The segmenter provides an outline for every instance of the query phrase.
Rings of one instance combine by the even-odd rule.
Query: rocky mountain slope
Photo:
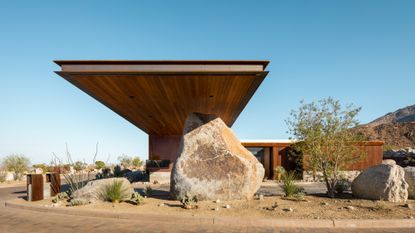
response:
[[[412,105],[387,114],[367,124],[359,126],[356,129],[357,132],[365,136],[369,140],[381,140],[385,141],[385,145],[394,147],[398,148],[407,147],[415,147],[415,105]]]

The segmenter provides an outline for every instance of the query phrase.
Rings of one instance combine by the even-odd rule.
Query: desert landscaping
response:
[[[385,150],[383,163],[368,168],[353,177],[337,179],[332,196],[328,194],[325,179],[331,179],[320,174],[319,181],[305,182],[297,179],[294,173],[285,171],[282,167],[276,167],[276,180],[263,180],[264,170],[261,165],[240,143],[232,131],[218,117],[201,114],[192,114],[186,119],[183,141],[184,146],[180,152],[171,176],[172,183],[160,183],[156,180],[149,181],[142,162],[137,158],[124,156],[119,157],[120,164],[110,167],[101,162],[94,162],[95,166],[73,163],[65,172],[60,165],[55,166],[55,170],[60,167],[59,171],[63,171],[62,178],[66,183],[57,195],[39,201],[27,203],[24,199],[15,200],[10,203],[57,209],[84,210],[98,212],[189,216],[254,218],[263,219],[413,219],[415,215],[415,168],[410,166],[400,167],[394,159],[412,155],[412,149]],[[34,171],[41,172],[39,166]],[[20,173],[14,177],[23,177]],[[333,171],[342,173],[341,169]],[[228,177],[224,181],[222,177]]]

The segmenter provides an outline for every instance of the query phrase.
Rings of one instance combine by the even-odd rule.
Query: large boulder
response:
[[[242,145],[233,132],[220,118],[213,115],[209,115],[197,113],[192,113],[186,119],[177,159],[172,170],[170,185],[170,191],[173,198],[180,199],[187,194],[196,196],[200,200],[212,200],[251,199],[255,193],[259,188],[264,176],[264,169],[261,163]]]
[[[83,187],[75,191],[72,195],[72,199],[73,199],[82,203],[94,203],[98,200],[104,201],[103,195],[103,191],[104,191],[106,186],[113,184],[116,180],[122,182],[121,190],[122,190],[127,193],[130,198],[133,193],[134,193],[134,189],[130,182],[125,178],[110,178],[106,179],[103,179],[90,181]]]
[[[395,202],[403,202],[407,200],[408,196],[408,184],[405,180],[405,173],[403,168],[397,165],[391,164],[381,164],[371,167],[359,174],[359,176],[352,182],[352,186],[351,188],[354,196],[358,198],[368,199],[375,200],[381,200]]]
[[[415,167],[406,167],[404,168],[405,174],[405,180],[408,184],[409,185],[408,190],[408,198],[413,199],[415,199]]]

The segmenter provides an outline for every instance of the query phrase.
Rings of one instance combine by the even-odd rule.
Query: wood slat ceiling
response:
[[[188,114],[192,112],[215,114],[222,118],[227,125],[231,126],[268,73],[264,71],[256,72],[245,72],[241,71],[235,72],[208,72],[204,71],[198,72],[140,72],[92,71],[70,72],[61,71],[57,73],[77,87],[117,113],[148,134],[163,135],[177,135],[182,133],[184,122]],[[79,65],[82,62],[70,61]]]

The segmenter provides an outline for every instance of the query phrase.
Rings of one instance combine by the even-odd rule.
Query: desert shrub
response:
[[[0,183],[2,183],[6,181],[7,172],[2,170],[0,170]]]
[[[153,192],[153,190],[151,186],[149,185],[147,185],[144,190],[144,194],[147,196],[151,196]]]
[[[136,156],[132,158],[132,166],[137,169],[138,168],[142,166],[143,165],[143,161],[138,157]]]
[[[103,161],[96,161],[95,164],[95,168],[98,169],[104,169],[106,165],[105,164]]]
[[[300,188],[299,192],[298,192],[292,196],[298,201],[304,201],[305,199],[305,191],[304,193],[303,189]]]
[[[116,165],[113,169],[113,173],[114,177],[122,177],[123,175],[123,173],[120,165]]]
[[[119,155],[118,160],[121,165],[121,166],[126,167],[127,167],[131,166],[132,162],[132,158],[129,156],[124,154],[120,156]]]
[[[111,175],[111,169],[107,167],[106,167],[101,170],[102,171],[96,174],[96,179],[102,179],[109,178]]]
[[[193,195],[192,194],[187,192],[181,199],[180,201],[182,205],[183,208],[188,209],[197,208],[196,204],[198,201],[197,197]]]
[[[32,166],[32,167],[36,169],[37,168],[38,168],[42,169],[42,173],[52,172],[53,171],[53,167],[51,166],[49,166],[45,164],[36,164]]]
[[[80,161],[76,161],[73,165],[73,169],[77,172],[79,172],[85,169],[86,168],[86,164]]]
[[[111,174],[111,169],[109,168],[106,168],[102,169],[102,172],[103,178],[108,178]]]
[[[105,201],[113,202],[117,203],[121,201],[127,200],[131,198],[129,194],[128,189],[125,189],[123,186],[123,182],[119,180],[115,180],[111,183],[106,185],[103,190],[102,192],[102,196]]]
[[[134,192],[131,197],[131,200],[130,200],[133,204],[138,205],[144,204],[144,200],[145,200],[143,196],[141,196],[138,192]]]
[[[284,167],[280,166],[276,166],[278,167],[275,167],[273,171],[274,173],[274,179],[279,180],[281,180],[281,177],[284,176],[282,175],[286,173],[286,169],[285,171]]]
[[[281,186],[286,197],[293,197],[294,195],[299,193],[302,192],[302,189],[295,184],[295,173],[293,172],[287,172],[282,175],[282,184]]]
[[[68,204],[70,206],[77,206],[89,204],[90,203],[83,201],[85,200],[79,199],[71,199]]]
[[[143,165],[143,161],[137,156],[133,156],[124,155],[120,156],[118,158],[119,163],[125,168],[137,169]]]
[[[389,212],[393,210],[392,209],[388,207],[388,206],[384,200],[382,199],[378,201],[376,201],[376,205],[372,208],[372,210],[377,211]]]
[[[63,175],[66,183],[69,187],[67,193],[71,197],[74,192],[79,189],[83,187],[93,178],[90,170],[84,170],[86,164],[80,161],[74,162],[68,148],[68,145],[66,145],[66,155],[67,163],[63,163],[61,159],[53,153],[54,157],[52,163],[55,169],[59,171],[63,171]],[[96,150],[91,164],[95,164],[97,153],[98,155],[98,142],[96,145]],[[78,172],[73,173],[69,172],[71,166]]]
[[[351,184],[350,181],[344,178],[343,178],[339,180],[338,180],[335,187],[335,190],[337,194],[341,194],[350,189]]]
[[[20,180],[24,172],[26,172],[28,168],[30,161],[28,158],[23,155],[13,154],[4,158],[2,162],[3,167],[8,171],[14,172],[15,176],[15,180]]]
[[[347,166],[360,160],[366,154],[356,142],[362,141],[362,137],[351,130],[358,125],[357,115],[362,108],[354,108],[353,105],[342,106],[339,101],[329,98],[307,104],[303,102],[298,110],[291,112],[291,117],[286,121],[290,133],[294,136],[290,139],[294,139],[298,142],[290,146],[295,150],[301,152],[305,155],[303,158],[307,168],[313,171],[322,172],[326,186],[328,195],[333,198],[335,195],[335,186],[340,177],[340,171],[344,170]]]
[[[69,198],[68,194],[65,192],[61,192],[57,194],[52,200],[53,203],[56,203],[62,200],[68,200]]]

